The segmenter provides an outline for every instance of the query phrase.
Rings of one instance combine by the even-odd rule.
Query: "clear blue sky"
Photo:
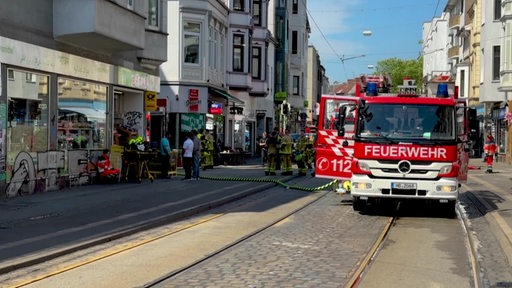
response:
[[[435,17],[440,16],[446,5],[447,0],[307,0],[308,14],[311,30],[309,45],[313,45],[318,51],[322,63],[331,84],[335,82],[342,82],[363,74],[372,74],[374,70],[369,69],[367,65],[375,65],[380,61],[390,58],[409,59],[417,59],[420,55],[423,23],[430,21]],[[372,31],[372,36],[366,36],[362,34],[366,30]],[[342,63],[340,58],[347,59]]]

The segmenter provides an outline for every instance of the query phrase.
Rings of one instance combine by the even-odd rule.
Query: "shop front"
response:
[[[2,37],[0,38],[3,47],[0,51],[1,76],[0,99],[0,182],[5,198],[51,190],[61,189],[68,186],[88,184],[95,175],[95,162],[104,149],[110,149],[114,141],[114,124],[126,125],[137,134],[144,133],[144,100],[143,96],[145,91],[159,91],[159,77],[153,76],[85,58]],[[112,158],[113,165],[120,166],[120,159]]]

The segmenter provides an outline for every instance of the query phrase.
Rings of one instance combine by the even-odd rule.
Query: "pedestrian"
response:
[[[486,173],[493,173],[493,167],[492,167],[495,154],[496,154],[497,146],[491,133],[490,132],[487,136],[484,147],[485,156],[487,167]]]
[[[193,136],[191,132],[187,132],[186,135],[186,140],[184,141],[183,148],[182,158],[183,166],[185,173],[185,177],[181,179],[183,180],[191,180],[192,176],[193,154],[194,146],[193,139],[192,141]]]
[[[267,156],[267,147],[266,143],[267,137],[267,133],[264,131],[259,139],[258,144],[259,149],[260,149],[262,164],[265,165]]]
[[[192,180],[199,180],[199,174],[201,163],[202,146],[201,141],[197,136],[198,134],[197,130],[192,130],[192,134],[193,148],[193,157]]]
[[[160,149],[161,165],[161,169],[160,178],[165,179],[170,178],[169,176],[170,160],[171,154],[170,143],[169,141],[171,137],[171,133],[167,132],[162,138],[160,142]]]

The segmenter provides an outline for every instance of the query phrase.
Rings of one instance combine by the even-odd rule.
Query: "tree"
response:
[[[418,58],[420,59],[414,60],[415,59],[405,60],[397,58],[391,58],[383,60],[378,62],[376,66],[375,73],[377,75],[387,75],[391,79],[392,85],[392,91],[397,92],[397,85],[402,85],[403,81],[403,78],[407,77],[416,80],[416,84],[418,88],[422,88],[423,64],[423,57]]]

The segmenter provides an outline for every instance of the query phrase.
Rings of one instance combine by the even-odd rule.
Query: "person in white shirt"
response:
[[[191,180],[192,178],[192,174],[193,154],[194,144],[192,140],[193,136],[191,132],[187,132],[186,134],[186,138],[188,138],[184,141],[183,148],[183,153],[182,158],[183,162],[183,166],[185,173],[185,177],[181,179],[184,180]]]

